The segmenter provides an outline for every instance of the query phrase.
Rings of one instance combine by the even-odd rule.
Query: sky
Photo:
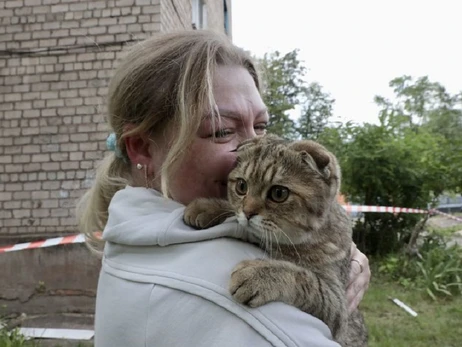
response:
[[[234,43],[258,56],[262,56],[266,52],[277,50],[286,53],[296,48],[300,50],[300,57],[308,70],[306,76],[307,82],[318,81],[335,100],[334,117],[347,121],[378,123],[378,109],[373,101],[375,94],[391,98],[393,94],[388,85],[391,79],[404,75],[410,75],[415,77],[428,76],[432,81],[439,82],[453,94],[462,90],[462,1],[458,0],[301,0],[232,0],[232,33]]]

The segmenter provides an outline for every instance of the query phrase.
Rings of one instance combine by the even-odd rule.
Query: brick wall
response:
[[[101,1],[63,0],[9,0],[0,2],[0,243],[7,243],[13,240],[32,239],[76,232],[74,213],[76,200],[91,186],[95,165],[105,152],[105,140],[108,135],[104,118],[105,111],[104,98],[107,92],[107,82],[125,46],[150,36],[156,32],[191,28],[191,0],[123,0]],[[223,31],[223,0],[207,0],[209,28]]]

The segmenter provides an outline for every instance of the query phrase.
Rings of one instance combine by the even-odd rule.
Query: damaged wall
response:
[[[5,307],[2,313],[8,314],[15,313],[40,314],[63,313],[93,313],[94,309],[97,279],[102,261],[95,256],[82,244],[70,244],[54,247],[25,250],[0,254],[0,267],[1,271],[0,290],[0,307]]]

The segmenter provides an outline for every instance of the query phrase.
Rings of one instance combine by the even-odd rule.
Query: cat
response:
[[[341,172],[335,156],[320,144],[312,141],[287,141],[273,135],[264,135],[244,142],[238,146],[236,166],[228,176],[228,200],[199,198],[185,208],[184,219],[186,224],[201,229],[222,223],[226,218],[235,215],[240,225],[245,227],[250,241],[259,245],[268,255],[268,259],[245,260],[238,264],[232,272],[229,289],[235,300],[251,307],[258,307],[272,301],[280,301],[298,308],[324,321],[331,330],[335,340],[343,346],[367,347],[367,333],[361,313],[357,310],[348,315],[345,295],[350,263],[350,249],[352,241],[352,230],[348,216],[336,199],[340,188]]]

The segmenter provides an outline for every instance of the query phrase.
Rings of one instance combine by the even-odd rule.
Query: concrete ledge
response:
[[[91,254],[84,244],[71,244],[46,248],[25,250],[0,254],[0,267],[1,271],[0,290],[0,307],[5,307],[2,313],[7,315],[24,313],[28,315],[39,314],[74,313],[84,313],[93,314],[94,310],[97,282],[101,264],[101,260]]]

